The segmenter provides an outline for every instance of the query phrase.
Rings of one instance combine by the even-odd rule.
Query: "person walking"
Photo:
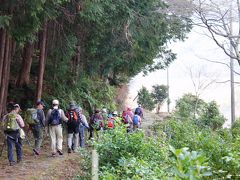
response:
[[[8,158],[10,166],[16,165],[15,164],[15,163],[13,151],[14,145],[15,145],[17,157],[17,163],[20,163],[22,160],[22,140],[20,136],[20,128],[22,128],[24,127],[24,123],[23,119],[19,114],[19,113],[21,110],[19,104],[14,104],[10,113],[6,114],[3,118],[4,124],[5,122],[4,132],[7,138],[7,144]]]
[[[98,138],[98,130],[99,132],[102,128],[103,130],[104,125],[103,122],[103,118],[99,109],[96,109],[94,114],[91,116],[90,121],[90,127],[89,131],[90,129],[90,134],[89,139],[92,139],[94,137],[94,133],[95,133],[97,138]]]
[[[139,116],[137,112],[135,112],[135,114],[132,121],[133,121],[133,131],[138,130],[136,129],[140,128],[141,122],[141,117]]]
[[[77,106],[76,111],[77,111],[80,123],[79,126],[79,131],[80,143],[80,147],[83,148],[85,147],[85,128],[89,129],[89,127],[86,117],[83,113],[83,111],[81,107],[79,106]]]
[[[43,134],[45,126],[45,115],[43,110],[45,106],[44,102],[40,100],[39,99],[36,103],[37,116],[37,120],[39,120],[35,123],[37,124],[32,125],[32,130],[35,141],[35,145],[33,150],[36,155],[40,155],[40,149],[42,144],[43,138]]]
[[[49,133],[51,140],[51,144],[52,156],[56,156],[57,151],[59,155],[63,155],[62,147],[63,139],[62,125],[63,121],[67,122],[68,120],[68,119],[65,115],[63,110],[59,108],[59,101],[56,99],[52,101],[52,106],[53,108],[48,110],[46,118],[46,124],[48,125]]]
[[[68,120],[67,124],[68,140],[68,153],[71,153],[73,149],[73,152],[75,152],[79,145],[79,125],[80,123],[77,112],[76,111],[76,107],[75,103],[70,103],[70,106],[67,115]]]

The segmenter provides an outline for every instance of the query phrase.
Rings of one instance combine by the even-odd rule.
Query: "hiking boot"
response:
[[[55,157],[56,155],[56,153],[52,153],[52,157]]]
[[[13,161],[8,163],[10,164],[8,165],[13,166],[17,164],[15,163],[17,162]]]
[[[57,150],[57,152],[60,154],[58,155],[63,155],[63,152],[61,150]]]
[[[35,154],[36,155],[40,155],[39,151],[38,151],[35,149],[33,149],[33,151]]]
[[[17,159],[17,163],[21,163],[22,161],[22,159]]]
[[[68,148],[68,153],[71,153],[72,149],[71,151],[71,148]]]

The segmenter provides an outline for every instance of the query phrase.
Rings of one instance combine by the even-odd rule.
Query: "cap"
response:
[[[44,102],[41,100],[37,100],[36,105],[40,105],[41,103],[41,105],[45,106]]]
[[[76,109],[77,108],[75,103],[71,102],[69,105],[69,109],[72,110]]]
[[[52,101],[52,104],[55,105],[59,105],[59,101],[56,99]]]
[[[15,104],[13,105],[14,109],[17,108],[21,109],[19,104]]]

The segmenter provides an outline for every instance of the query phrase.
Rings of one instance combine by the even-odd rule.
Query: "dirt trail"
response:
[[[6,146],[3,155],[0,162],[0,179],[7,180],[11,179],[12,180],[23,180],[34,179],[39,180],[70,179],[76,179],[76,175],[80,175],[85,173],[82,170],[81,164],[82,160],[79,153],[74,153],[68,154],[66,151],[63,156],[57,155],[59,156],[53,157],[51,156],[50,149],[48,142],[45,143],[40,156],[34,156],[33,153],[25,141],[24,144],[23,154],[24,152],[23,161],[19,164],[13,166],[9,166],[7,158]]]
[[[160,116],[152,112],[145,110],[144,111],[144,117],[142,123],[142,128],[145,129],[146,129],[153,124],[155,123],[153,122],[161,121],[164,119]]]

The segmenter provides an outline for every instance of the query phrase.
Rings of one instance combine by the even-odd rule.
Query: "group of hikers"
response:
[[[88,121],[81,107],[74,102],[71,102],[66,113],[59,107],[59,101],[56,99],[52,101],[52,107],[47,112],[46,117],[43,110],[45,106],[44,102],[42,100],[38,100],[35,107],[26,110],[24,120],[20,114],[21,109],[19,104],[12,104],[8,113],[3,117],[4,129],[6,140],[9,164],[11,166],[21,162],[23,154],[22,147],[22,141],[26,136],[23,130],[26,124],[32,132],[35,141],[33,151],[35,155],[39,156],[43,140],[45,129],[46,126],[49,134],[51,142],[51,150],[52,156],[63,155],[63,125],[66,125],[67,135],[67,143],[68,153],[76,152],[79,146],[83,148],[85,147],[85,129],[87,129],[89,133],[89,139],[98,138],[99,131],[113,130],[115,127],[125,125],[127,132],[132,132],[141,127],[141,123],[143,118],[143,110],[140,105],[135,109],[134,114],[130,106],[120,114],[116,111],[108,112],[106,108],[100,109],[96,109],[95,111]],[[14,159],[14,145],[16,149],[17,163]]]

